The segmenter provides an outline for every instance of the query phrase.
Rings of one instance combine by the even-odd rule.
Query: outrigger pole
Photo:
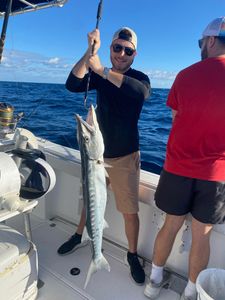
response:
[[[91,72],[92,72],[90,68],[89,67],[88,76],[87,83],[84,99],[84,105],[86,108],[86,103],[87,101],[89,88],[90,82]],[[103,0],[100,0],[99,4],[98,5],[97,18],[96,27],[94,28],[98,29],[100,20],[101,20],[102,10],[102,6]],[[94,52],[95,44],[95,40],[92,46],[92,55]]]
[[[12,2],[12,0],[8,0],[7,4],[7,8],[5,13],[4,18],[2,29],[0,41],[0,64],[1,62],[2,56],[4,45],[5,40],[6,36],[6,32],[8,23],[9,16],[11,12]]]

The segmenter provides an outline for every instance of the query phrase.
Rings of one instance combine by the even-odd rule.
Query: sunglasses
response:
[[[117,53],[121,53],[119,52],[124,51],[127,56],[132,56],[136,50],[132,48],[123,46],[119,44],[113,44],[112,47],[114,52]]]
[[[198,45],[201,50],[203,43],[203,38],[198,40]]]
[[[198,40],[198,45],[201,50],[204,40],[208,37],[204,37]]]

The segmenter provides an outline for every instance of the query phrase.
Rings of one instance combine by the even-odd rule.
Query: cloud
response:
[[[46,57],[42,55],[35,53],[26,52],[17,50],[9,51],[5,48],[2,62],[0,65],[0,80],[5,81],[22,81],[35,82],[58,83],[64,83],[73,64],[68,63],[64,58],[54,57]]]
[[[151,81],[152,85],[152,87],[165,88],[170,88],[177,74],[177,72],[170,71],[164,70],[152,70],[145,72],[149,77]]]
[[[46,62],[51,65],[52,64],[56,65],[60,63],[60,58],[56,57],[55,58],[51,58]]]
[[[177,72],[174,72],[162,70],[150,70],[152,71],[148,71],[147,74],[152,78],[157,79],[170,80],[174,80],[177,74]]]

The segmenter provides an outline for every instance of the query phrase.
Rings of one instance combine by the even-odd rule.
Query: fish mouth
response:
[[[76,118],[78,124],[81,126],[83,125],[88,131],[93,132],[95,131],[95,126],[97,121],[94,107],[91,105],[89,109],[88,114],[85,122],[79,114],[75,114],[75,118]]]

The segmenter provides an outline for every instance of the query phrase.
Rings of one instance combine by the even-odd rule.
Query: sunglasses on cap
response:
[[[136,50],[132,48],[123,46],[119,44],[116,43],[112,45],[113,51],[116,53],[121,53],[119,52],[124,51],[127,56],[132,56]]]

